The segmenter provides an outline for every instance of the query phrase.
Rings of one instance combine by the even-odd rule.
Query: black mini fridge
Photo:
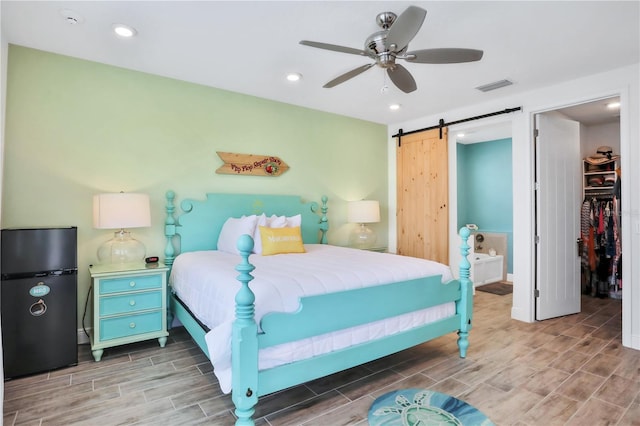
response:
[[[1,229],[0,265],[1,275],[0,287],[3,355],[5,378],[12,378],[77,364],[77,227],[56,228]]]

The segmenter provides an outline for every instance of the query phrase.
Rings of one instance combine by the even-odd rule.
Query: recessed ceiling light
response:
[[[462,138],[466,137],[465,136],[465,133],[461,132],[457,134],[457,137]]]
[[[399,104],[390,104],[389,107],[390,110],[399,110],[401,107],[401,105]]]
[[[291,82],[296,82],[302,79],[302,75],[299,73],[295,72],[291,72],[286,75],[286,79]]]
[[[620,102],[611,102],[606,105],[608,109],[615,109],[620,107]]]
[[[124,24],[114,24],[113,27],[113,31],[119,36],[125,38],[129,38],[135,36],[137,32],[134,28]]]

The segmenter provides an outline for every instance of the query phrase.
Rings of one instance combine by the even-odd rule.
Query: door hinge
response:
[[[534,185],[534,190],[536,190],[536,191],[540,189],[540,185],[539,182],[535,182]]]
[[[539,244],[540,242],[540,237],[536,235],[534,238],[534,240],[535,244]]]
[[[540,297],[540,293],[538,289],[535,289],[534,292],[534,297]]]
[[[534,137],[538,137],[539,135],[539,131],[536,127],[536,130],[535,128],[533,132],[534,136]]]

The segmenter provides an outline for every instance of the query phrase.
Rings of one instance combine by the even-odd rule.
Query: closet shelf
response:
[[[599,164],[593,164],[584,159],[583,162],[583,197],[592,196],[598,196],[602,195],[607,196],[612,194],[618,178],[616,171],[618,167],[618,158]]]

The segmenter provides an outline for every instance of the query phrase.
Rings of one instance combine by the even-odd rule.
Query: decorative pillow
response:
[[[262,243],[262,256],[287,253],[305,253],[304,246],[302,240],[300,227],[269,228],[261,226],[259,227]]]
[[[237,243],[238,239],[241,235],[246,234],[253,236],[254,234],[258,217],[255,214],[250,216],[244,216],[240,218],[230,218],[225,221],[218,238],[217,249],[220,251],[236,254],[240,254],[237,248]]]
[[[268,224],[267,226],[271,228],[281,228],[287,226],[287,218],[284,216],[279,216],[273,215],[267,220]]]
[[[283,228],[286,224],[286,219],[283,215],[279,217],[274,215],[268,218],[264,213],[262,215],[258,216],[258,218],[254,234],[253,233],[254,245],[253,253],[260,254],[262,253],[262,245],[260,231],[260,226],[275,228]]]
[[[255,232],[253,236],[254,242],[254,246],[253,253],[262,254],[262,241],[260,231],[260,225],[269,228],[279,228],[301,226],[301,216],[300,214],[290,217],[273,215],[267,218],[264,213],[258,217]]]

